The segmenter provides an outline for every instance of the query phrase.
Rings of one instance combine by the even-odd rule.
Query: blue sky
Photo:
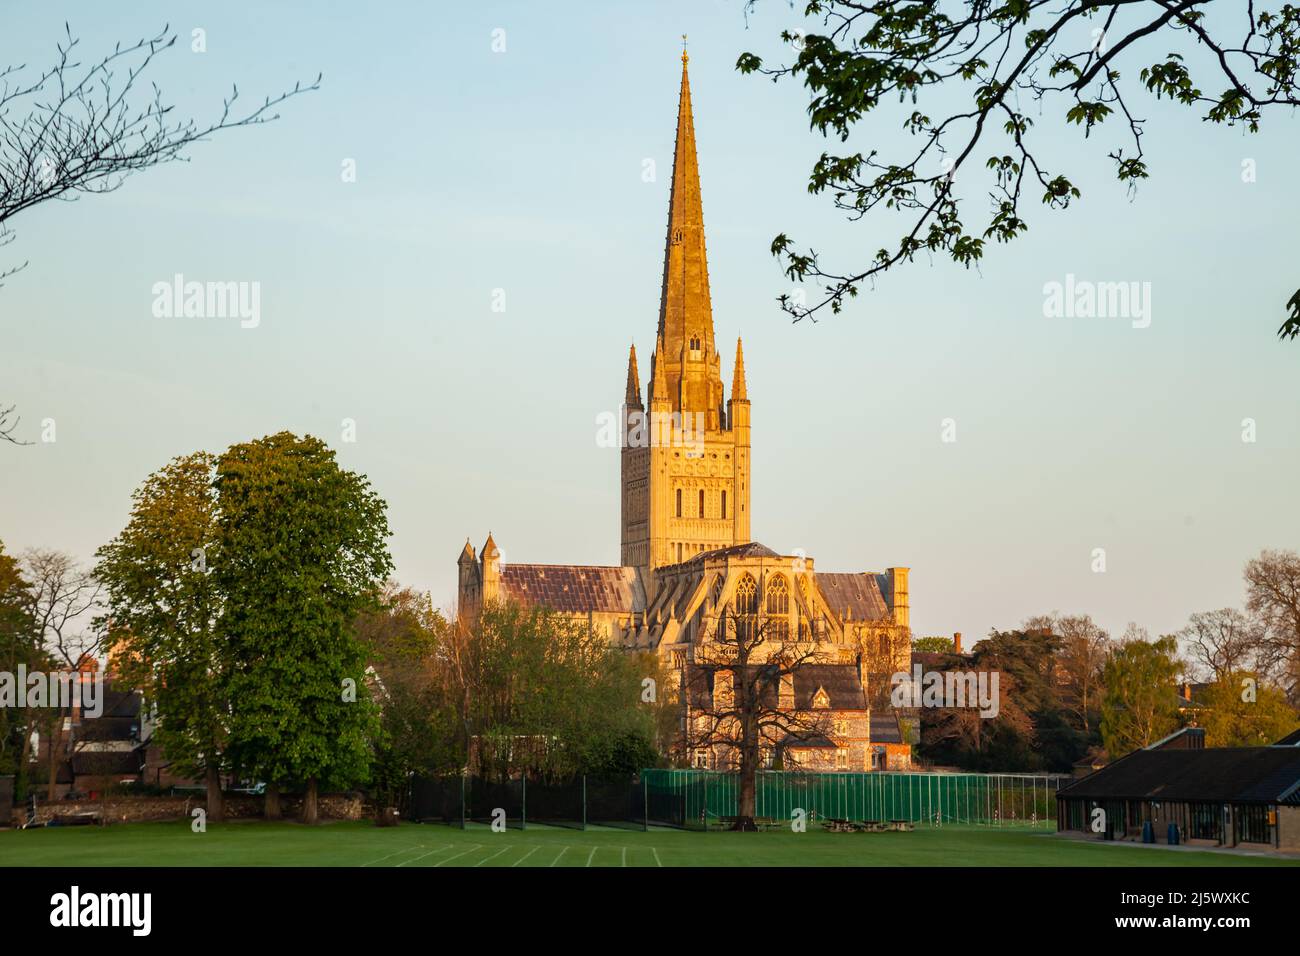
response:
[[[804,91],[734,71],[742,50],[781,59],[780,30],[797,22],[784,1],[687,3],[239,4],[25,5],[6,14],[3,62],[47,63],[67,18],[89,54],[172,25],[181,37],[152,73],[179,111],[210,117],[233,80],[250,101],[324,72],[322,89],[286,104],[278,123],[224,134],[189,151],[191,161],[140,174],[114,194],[43,206],[17,219],[4,263],[31,262],[0,291],[0,399],[18,404],[32,447],[0,449],[0,538],[10,551],[40,544],[87,559],[126,522],[132,488],[171,457],[285,429],[322,436],[389,501],[398,579],[451,602],[459,547],[492,531],[509,560],[563,563],[618,562],[618,452],[595,445],[596,417],[621,401],[628,343],[650,352],[656,321],[679,74],[680,33],[688,32],[716,332],[721,343],[743,332],[754,427],[753,533],[778,551],[806,550],[825,571],[911,566],[913,625],[918,634],[964,632],[969,640],[1045,611],[1086,612],[1117,634],[1132,620],[1159,634],[1181,628],[1189,613],[1242,602],[1241,565],[1264,547],[1300,547],[1295,489],[1300,469],[1300,347],[1274,338],[1295,272],[1297,122],[1277,113],[1256,137],[1202,124],[1194,113],[1138,95],[1152,177],[1132,198],[1111,177],[1110,138],[1090,141],[1049,113],[1038,124],[1045,157],[1067,163],[1085,198],[1063,214],[1027,204],[1028,237],[990,251],[978,271],[927,259],[887,276],[838,317],[792,326],[773,301],[791,288],[766,250],[778,231],[817,246],[833,265],[861,264],[894,235],[885,221],[847,225],[803,184],[824,143],[807,129]],[[261,283],[261,323],[153,317],[151,287],[174,276]],[[1152,322],[1043,317],[1043,285],[1066,278],[1151,282]],[[859,142],[898,152],[907,142],[885,117],[864,124]],[[193,28],[206,29],[207,53],[190,52]],[[55,419],[57,441],[39,442],[43,418]],[[356,442],[340,441],[342,419],[356,420]],[[957,442],[940,441],[943,419],[956,420]],[[1257,442],[1242,442],[1242,419],[1256,420]],[[1241,182],[1244,158],[1256,161],[1257,181]],[[1106,548],[1106,573],[1091,570],[1097,547]],[[493,289],[505,289],[505,312],[492,311]],[[505,53],[492,52],[495,29],[505,30]],[[356,182],[340,176],[346,159],[356,160]],[[655,160],[657,180],[643,181],[644,159]]]

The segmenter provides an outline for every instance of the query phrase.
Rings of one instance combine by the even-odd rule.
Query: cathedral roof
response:
[[[739,558],[758,557],[781,557],[778,553],[758,542],[751,541],[745,543],[700,553],[683,562],[683,564],[702,563],[706,560],[735,557]]]
[[[855,621],[877,621],[889,618],[889,609],[877,576],[870,573],[838,573],[816,572],[816,581],[828,604],[840,618]]]
[[[502,596],[530,605],[545,606],[564,613],[630,613],[633,609],[638,586],[635,567],[528,564],[507,563],[501,574]]]

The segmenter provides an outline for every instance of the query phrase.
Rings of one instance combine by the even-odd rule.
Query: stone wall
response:
[[[93,814],[101,815],[108,823],[143,822],[189,819],[192,809],[207,806],[202,793],[189,796],[148,797],[144,796],[111,796],[104,800],[38,802],[36,821],[39,826],[60,815]],[[375,811],[360,793],[320,794],[317,800],[320,820],[356,820],[371,817]],[[227,794],[224,801],[226,819],[254,819],[263,817],[264,798],[243,794]],[[296,820],[301,815],[302,795],[285,794],[281,798],[282,819]],[[25,819],[25,809],[14,808],[15,825]]]

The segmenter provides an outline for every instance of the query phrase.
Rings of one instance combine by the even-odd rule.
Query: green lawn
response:
[[[335,823],[311,828],[296,824],[249,821],[210,826],[206,833],[194,834],[186,822],[0,831],[0,866],[170,866],[277,865],[411,867],[434,866],[682,866],[861,865],[884,866],[1217,866],[1298,865],[1298,861],[1230,854],[1102,844],[1061,839],[1046,831],[962,827],[922,828],[911,833],[833,834],[814,829],[802,834],[785,831],[757,833],[693,832],[659,829],[648,832],[604,829],[581,831],[539,827],[495,833],[484,825],[462,830],[434,824],[378,828],[370,823]]]

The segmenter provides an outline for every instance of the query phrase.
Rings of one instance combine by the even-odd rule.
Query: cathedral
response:
[[[712,680],[693,681],[694,672],[706,670],[707,649],[731,613],[763,620],[765,638],[818,648],[818,662],[795,673],[781,688],[781,706],[818,716],[824,732],[764,744],[767,760],[821,770],[905,769],[911,765],[910,748],[898,715],[888,705],[889,675],[910,667],[908,568],[892,567],[883,572],[831,573],[816,571],[811,556],[776,552],[751,538],[751,411],[741,340],[737,338],[728,397],[713,320],[687,57],[684,51],[657,334],[643,393],[635,346],[630,349],[621,419],[621,565],[606,566],[505,563],[491,534],[477,553],[467,540],[458,560],[458,613],[471,619],[486,602],[506,600],[544,606],[585,621],[625,650],[655,654],[684,689],[687,727],[717,693]],[[726,756],[710,745],[686,756],[695,767],[725,767]]]

